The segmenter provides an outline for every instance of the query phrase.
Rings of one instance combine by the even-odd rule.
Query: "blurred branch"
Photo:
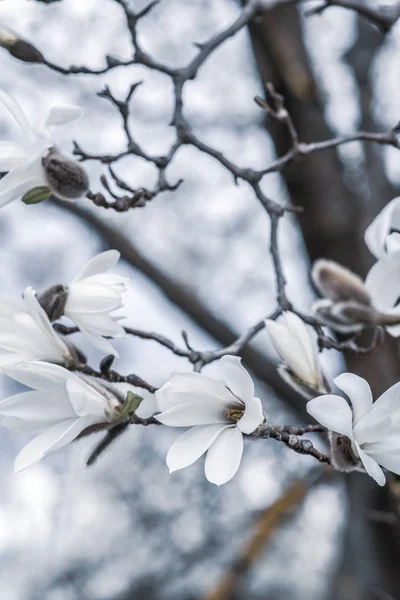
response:
[[[330,7],[340,7],[354,11],[375,25],[385,33],[386,33],[390,30],[400,17],[400,2],[398,1],[389,6],[377,6],[376,8],[366,4],[366,0],[324,0],[321,5],[307,11],[307,15],[317,14],[321,13]]]
[[[295,483],[281,495],[279,499],[266,509],[258,516],[252,536],[238,556],[232,563],[228,570],[214,589],[205,596],[205,600],[229,600],[239,584],[260,557],[265,550],[274,534],[293,514],[300,506],[310,489],[321,481],[328,473],[324,470],[318,469],[310,472],[308,476],[303,480]]]

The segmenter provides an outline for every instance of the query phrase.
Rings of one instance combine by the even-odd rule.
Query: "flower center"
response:
[[[244,413],[244,408],[240,408],[234,407],[236,408],[229,409],[226,411],[226,415],[228,419],[235,423],[239,421],[242,417]]]

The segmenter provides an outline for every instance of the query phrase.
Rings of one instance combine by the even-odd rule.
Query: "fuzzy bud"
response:
[[[14,57],[24,62],[33,63],[41,63],[45,62],[43,54],[35,47],[31,43],[24,40],[7,28],[3,27],[0,27],[0,46],[4,48]]]
[[[361,279],[356,274],[333,261],[322,259],[316,261],[312,269],[311,276],[314,283],[317,288],[323,296],[335,302],[350,300],[363,305],[370,305],[371,301],[370,296]]]
[[[54,194],[59,198],[68,200],[77,199],[85,195],[89,189],[89,179],[87,173],[79,163],[59,153],[55,147],[52,147],[42,159],[42,163],[46,181]]]
[[[331,450],[331,462],[333,467],[338,470],[344,472],[348,472],[356,470],[360,471],[364,471],[364,468],[360,458],[355,455],[352,447],[351,440],[346,436],[333,432],[328,432]]]
[[[51,322],[56,321],[64,315],[65,306],[68,298],[68,288],[60,284],[56,284],[47,289],[37,298],[40,305],[45,311]]]

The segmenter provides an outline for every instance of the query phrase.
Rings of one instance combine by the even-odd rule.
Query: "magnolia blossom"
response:
[[[327,395],[318,397],[307,403],[307,410],[314,418],[331,431],[343,436],[346,443],[341,444],[344,453],[340,460],[355,464],[359,460],[369,475],[381,486],[385,484],[386,479],[381,466],[400,475],[400,382],[389,388],[374,404],[369,384],[359,376],[349,373],[344,373],[334,379],[335,384],[347,395],[351,404],[351,408],[345,398],[335,395]]]
[[[277,322],[267,319],[265,323],[272,343],[276,351],[285,363],[278,368],[280,374],[289,384],[308,397],[314,392],[327,393],[327,384],[321,370],[318,358],[318,350],[316,337],[296,314],[284,311],[281,322]]]
[[[36,299],[34,290],[28,287],[24,293],[23,299],[15,298],[13,307],[10,296],[0,296],[0,367],[11,364],[30,361],[41,360],[62,364],[69,366],[75,362],[72,349],[55,332],[45,312]]]
[[[218,361],[223,381],[216,380],[197,373],[176,373],[156,394],[158,408],[162,412],[155,417],[163,424],[174,427],[192,427],[174,442],[168,453],[166,461],[171,472],[191,465],[206,452],[205,469],[206,478],[212,483],[219,485],[226,483],[234,476],[239,467],[243,450],[243,434],[252,434],[264,420],[260,399],[254,397],[254,384],[249,374],[241,364],[239,357],[225,356]]]
[[[107,273],[107,271],[116,265],[120,257],[120,253],[115,250],[109,250],[96,256],[85,264],[68,286],[55,286],[40,296],[39,300],[52,320],[58,318],[63,314],[73,320],[84,335],[88,338],[91,343],[105,352],[117,354],[110,343],[102,337],[122,337],[126,335],[124,328],[118,322],[119,317],[112,314],[123,305],[122,295],[126,290],[126,284],[128,278],[120,275]],[[62,306],[56,308],[56,312],[52,317],[51,314],[54,310],[55,302],[61,295],[62,301]]]
[[[365,241],[370,251],[375,257],[379,259],[400,251],[400,196],[390,202],[378,215],[365,231]]]
[[[0,100],[11,113],[26,135],[24,143],[5,141],[0,142],[0,172],[9,172],[0,180],[0,208],[13,200],[21,197],[33,188],[41,186],[48,186],[49,182],[42,164],[51,149],[53,153],[54,145],[48,132],[48,127],[67,124],[79,118],[83,112],[80,107],[71,105],[52,106],[45,118],[38,126],[32,127],[18,103],[0,89]],[[78,165],[79,171],[83,173],[83,169]]]
[[[5,367],[2,372],[34,390],[20,393],[0,402],[0,415],[4,417],[2,424],[12,432],[24,435],[32,435],[37,436],[25,446],[15,459],[15,473],[38,461],[49,453],[66,446],[89,428],[119,420],[121,403],[116,395],[90,378],[77,375],[60,366],[44,362],[32,362]]]
[[[400,309],[397,305],[400,294],[400,252],[395,252],[386,258],[375,263],[369,272],[364,282],[353,272],[332,261],[320,259],[314,265],[312,271],[312,277],[316,286],[325,298],[315,302],[312,307],[312,311],[321,322],[340,332],[349,333],[360,331],[365,326],[374,327],[383,325],[389,334],[396,337],[400,335]]]

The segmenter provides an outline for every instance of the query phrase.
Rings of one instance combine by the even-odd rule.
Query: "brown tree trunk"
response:
[[[304,207],[304,213],[299,215],[299,222],[311,261],[323,257],[335,260],[364,276],[373,261],[365,245],[363,236],[366,225],[390,199],[391,187],[384,176],[382,156],[376,149],[368,148],[366,155],[368,168],[357,175],[370,185],[351,190],[346,184],[344,167],[335,149],[310,155],[289,165],[282,173],[293,203]],[[389,487],[379,490],[375,483],[364,475],[346,476],[349,504],[348,519],[336,597],[341,600],[345,600],[345,594],[350,590],[349,600],[365,600],[376,597],[375,587],[384,590],[397,599],[400,585],[400,570],[393,564],[400,555],[400,527],[366,520],[366,513],[372,508],[385,511],[391,503]],[[286,5],[269,12],[249,28],[258,70],[263,83],[271,81],[279,93],[283,95],[301,141],[320,141],[333,136],[325,120],[303,41],[300,21],[296,7]],[[377,395],[400,378],[398,354],[395,344],[388,342],[377,351],[367,356],[346,355],[348,369],[366,378]],[[278,122],[267,122],[278,156],[289,150],[291,142],[287,132]],[[372,119],[368,118],[370,97],[366,96],[368,88],[364,81],[364,89],[360,89],[364,127],[373,127]],[[365,65],[361,65],[356,75],[359,82]]]

